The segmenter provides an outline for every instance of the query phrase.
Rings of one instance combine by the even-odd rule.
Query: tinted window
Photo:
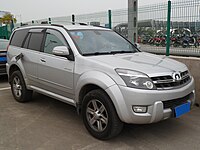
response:
[[[40,51],[43,39],[43,33],[32,33],[30,39],[28,49],[37,50],[35,51]]]
[[[52,54],[52,52],[54,48],[54,47],[59,46],[66,46],[65,42],[66,44],[65,40],[61,34],[62,33],[60,33],[57,31],[48,29],[47,32],[45,43],[44,50],[45,54],[46,53]]]
[[[22,46],[24,39],[26,36],[28,32],[28,29],[22,29],[24,30],[19,30],[15,32],[11,40],[11,45],[19,47],[23,47]]]
[[[31,33],[29,33],[25,41],[23,48],[28,48],[28,46],[30,39]]]

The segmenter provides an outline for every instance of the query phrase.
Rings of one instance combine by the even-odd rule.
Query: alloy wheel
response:
[[[19,77],[15,76],[13,80],[13,89],[15,96],[19,98],[20,96],[21,98],[22,92],[22,87]]]
[[[108,124],[108,115],[107,111],[105,107],[100,101],[95,99],[96,100],[92,100],[88,103],[86,113],[87,120],[89,124],[92,129],[98,132],[103,132],[106,128]]]

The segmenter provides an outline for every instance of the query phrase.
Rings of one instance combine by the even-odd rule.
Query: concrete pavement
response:
[[[1,90],[3,88],[8,86],[6,78],[0,79],[0,150],[95,150],[150,150],[148,149],[155,150],[200,150],[200,108],[195,108],[189,113],[178,119],[171,119],[159,123],[148,125],[125,125],[124,129],[118,137],[108,141],[100,141],[93,138],[86,130],[82,122],[81,117],[77,115],[75,108],[71,106],[45,96],[38,94],[34,94],[33,101],[23,104],[16,102],[13,98],[10,89]]]

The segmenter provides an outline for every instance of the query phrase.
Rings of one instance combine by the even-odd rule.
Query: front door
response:
[[[59,46],[67,46],[67,43],[64,37],[59,31],[51,29],[47,29],[46,32],[46,36],[44,44],[43,53],[41,53],[40,60],[39,58],[40,63],[38,66],[38,78],[41,84],[40,87],[43,89],[62,96],[72,99],[74,99],[73,82],[74,62],[69,60],[65,57],[56,56],[52,54],[52,51],[54,47]]]

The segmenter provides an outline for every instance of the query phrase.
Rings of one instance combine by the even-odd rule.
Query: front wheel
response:
[[[88,130],[91,135],[98,139],[102,140],[106,140],[114,137],[118,135],[121,131],[123,127],[123,124],[119,118],[117,114],[113,104],[110,99],[104,91],[100,90],[94,90],[90,92],[84,97],[82,108],[82,113],[83,121],[87,130]]]
[[[16,101],[23,103],[31,100],[32,96],[32,91],[27,89],[25,83],[25,82],[22,75],[20,71],[16,71],[12,73],[11,78],[11,87],[12,93]]]

